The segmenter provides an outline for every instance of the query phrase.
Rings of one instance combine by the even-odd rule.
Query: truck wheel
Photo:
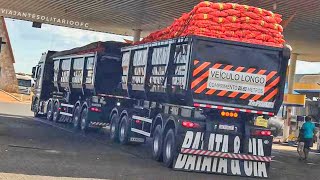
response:
[[[81,131],[86,132],[87,132],[89,128],[89,124],[87,118],[88,112],[88,108],[86,107],[82,110],[81,115],[81,121],[80,125]]]
[[[162,159],[162,146],[163,142],[162,133],[162,128],[160,124],[158,125],[157,125],[154,131],[153,137],[152,150],[152,155],[153,159],[157,161],[161,161]]]
[[[55,102],[53,108],[53,120],[54,122],[58,122],[60,118],[60,116],[59,103],[57,102]]]
[[[111,118],[110,125],[110,139],[114,142],[118,142],[119,140],[119,127],[117,123],[118,116],[117,114],[113,114]]]
[[[165,167],[171,168],[173,163],[174,158],[176,154],[176,145],[175,134],[173,129],[169,129],[165,136],[164,142],[163,153],[163,163]]]
[[[52,121],[53,117],[53,103],[51,100],[48,104],[47,110],[46,115],[47,113],[47,120]]]
[[[119,140],[120,144],[124,145],[128,144],[129,140],[129,125],[128,118],[127,116],[123,116],[120,123],[119,132]]]
[[[78,104],[78,106],[76,106],[75,110],[74,110],[72,122],[73,122],[73,127],[75,130],[79,130],[80,128],[80,122],[81,112],[81,108]]]
[[[38,99],[35,99],[33,103],[33,107],[34,117],[39,117],[39,103]]]

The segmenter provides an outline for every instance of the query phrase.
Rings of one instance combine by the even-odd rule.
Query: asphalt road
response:
[[[122,179],[155,180],[189,180],[224,179],[228,180],[239,179],[254,179],[219,175],[199,173],[191,173],[172,170],[164,167],[159,163],[152,160],[150,152],[150,144],[135,146],[123,146],[113,143],[108,140],[108,133],[103,131],[86,134],[75,132],[66,124],[55,124],[42,119],[36,119],[32,118],[29,105],[25,104],[0,103],[0,180],[7,175],[7,179],[17,179],[15,178],[9,178],[17,174],[34,179],[34,177],[48,177],[44,179],[56,177],[77,178],[93,178],[118,180]],[[312,153],[310,162],[303,162],[299,161],[296,152],[291,148],[275,145],[273,153],[275,158],[271,165],[270,175],[270,179],[296,180],[307,179],[320,179],[320,154]]]

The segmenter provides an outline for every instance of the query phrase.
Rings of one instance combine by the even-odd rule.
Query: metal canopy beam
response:
[[[171,23],[175,18],[180,17],[182,13],[190,11],[200,0],[179,1],[181,0],[154,0],[150,1],[140,0],[98,0],[94,1],[84,0],[25,0],[22,2],[19,0],[0,0],[0,16],[45,23],[50,24],[111,33],[126,35],[132,35],[132,29],[142,29],[142,37],[155,30],[165,27]],[[296,13],[294,18],[285,29],[285,34],[286,40],[290,43],[293,48],[293,52],[299,54],[299,60],[316,61],[320,61],[320,52],[317,51],[320,47],[320,8],[318,0],[302,0],[279,1],[272,0],[256,1],[236,0],[237,3],[250,5],[267,9],[283,15],[283,19],[287,19]],[[223,3],[228,1],[219,1]]]

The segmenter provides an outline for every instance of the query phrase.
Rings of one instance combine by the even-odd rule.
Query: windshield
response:
[[[18,79],[18,86],[29,87],[31,87],[31,80],[28,80]]]

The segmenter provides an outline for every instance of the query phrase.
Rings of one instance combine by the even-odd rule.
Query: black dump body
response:
[[[126,45],[125,43],[109,41],[107,42],[97,42],[89,44],[85,46],[76,48],[69,50],[57,52],[51,56],[54,62],[53,68],[54,72],[53,80],[55,88],[60,92],[66,91],[88,93],[94,94],[99,93],[113,93],[119,84],[121,77],[121,48]]]
[[[225,106],[236,108],[243,108],[260,111],[277,112],[282,104],[286,74],[286,70],[291,51],[287,47],[281,48],[277,48],[203,37],[193,36],[189,37],[169,40],[127,47],[122,48],[123,55],[122,60],[123,75],[122,78],[122,88],[128,92],[128,96],[135,98],[191,106],[198,104]]]

